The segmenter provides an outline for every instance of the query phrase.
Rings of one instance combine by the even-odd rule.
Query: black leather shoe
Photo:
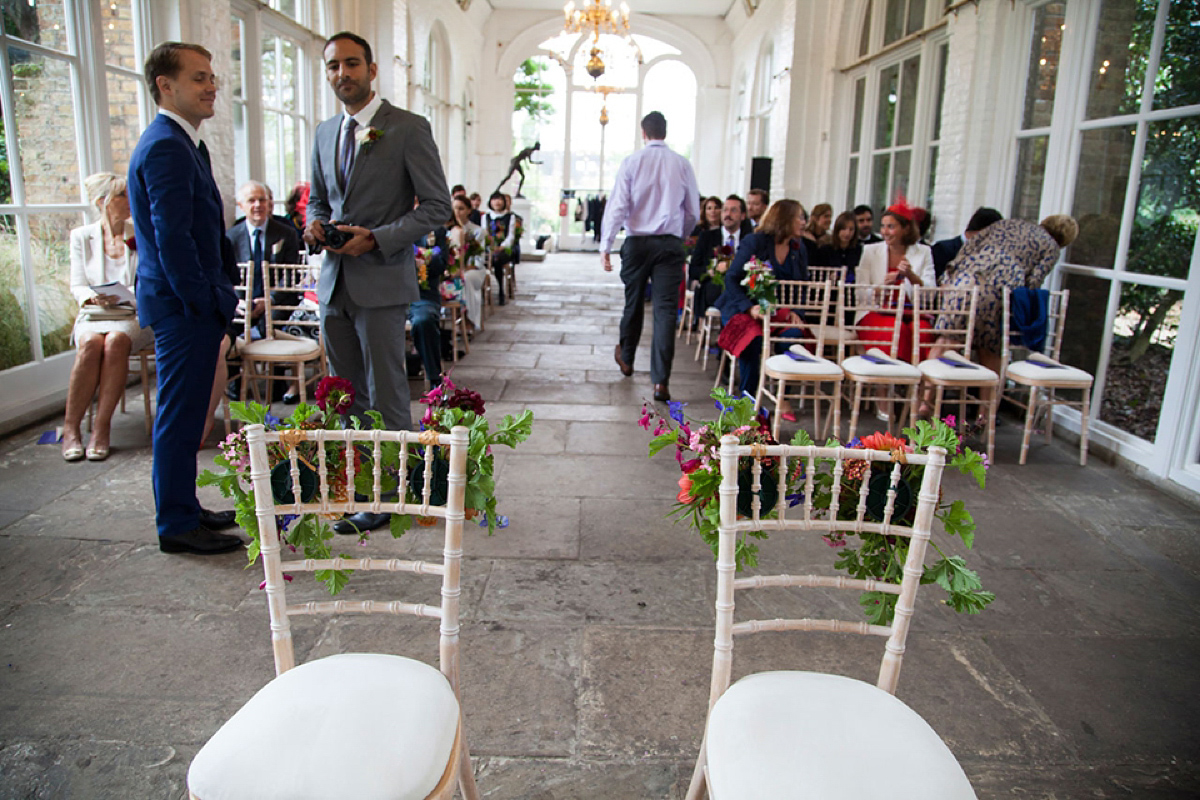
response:
[[[231,510],[221,511],[212,511],[201,508],[198,517],[199,524],[203,527],[211,531],[226,529],[235,526],[236,522],[236,516],[235,511]]]
[[[287,392],[282,397],[282,402],[286,405],[294,405],[298,404],[300,399],[298,393]]]
[[[670,400],[670,396],[667,384],[663,383],[659,384],[654,384],[653,393],[654,400],[665,402]]]
[[[201,525],[188,532],[172,536],[159,536],[160,550],[165,553],[187,553],[199,555],[213,555],[232,551],[243,547],[244,543],[239,537],[212,531]]]
[[[391,514],[385,513],[358,512],[335,522],[332,527],[335,533],[345,535],[357,535],[363,532],[374,530],[390,523]]]
[[[615,347],[614,354],[614,358],[623,375],[630,376],[633,374],[633,366],[624,361],[621,351],[621,347],[619,344]]]

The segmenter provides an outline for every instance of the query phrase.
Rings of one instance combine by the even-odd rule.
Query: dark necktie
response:
[[[201,140],[198,147],[201,157],[211,173],[211,160],[208,148],[205,141]]]
[[[736,245],[735,242],[734,237],[731,233],[729,236],[728,234],[726,245],[731,248],[736,249]]]
[[[357,122],[352,116],[345,128],[343,135],[341,159],[340,181],[341,187],[344,191],[348,181],[353,165],[356,147],[355,134]]]
[[[252,254],[254,278],[255,282],[254,291],[254,296],[258,297],[263,290],[263,277],[262,268],[263,254],[262,229],[254,229]]]

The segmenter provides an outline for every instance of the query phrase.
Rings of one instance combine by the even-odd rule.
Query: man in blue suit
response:
[[[198,138],[200,122],[212,116],[217,86],[209,52],[199,45],[170,42],[157,46],[146,61],[145,77],[160,112],[142,135],[130,160],[128,191],[139,255],[136,293],[140,323],[154,328],[158,383],[158,406],[153,435],[154,450],[152,475],[160,549],[169,553],[215,554],[242,547],[242,539],[213,530],[233,525],[232,512],[207,512],[200,507],[196,494],[196,463],[220,341],[238,303],[223,265],[222,244],[224,236],[223,208],[205,144]]]

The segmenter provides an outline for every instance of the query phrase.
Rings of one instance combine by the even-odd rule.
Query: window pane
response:
[[[887,0],[883,45],[887,45],[899,39],[904,35],[905,13],[906,0]]]
[[[865,86],[866,82],[865,78],[860,78],[855,83],[854,115],[851,136],[851,153],[855,153],[859,152],[860,146],[865,100]]]
[[[1200,50],[1200,4],[1194,1],[1176,0],[1170,6],[1158,73],[1155,80],[1154,108],[1166,108],[1200,104],[1200,84],[1197,80],[1195,59]]]
[[[1126,267],[1128,271],[1186,279],[1189,273],[1200,213],[1200,119],[1184,118],[1149,124],[1137,209]]]
[[[0,217],[0,371],[30,362],[33,356],[27,316],[26,299],[21,264],[21,257],[15,216],[5,215]]]
[[[68,48],[63,0],[18,0],[3,3],[0,7],[3,14],[4,31],[8,34],[47,47],[66,52]]]
[[[1056,2],[1041,6],[1035,12],[1032,29],[1032,42],[1026,82],[1022,128],[1026,129],[1050,126],[1051,121],[1065,18],[1066,3]]]
[[[143,89],[143,81],[125,74],[108,71],[106,75],[109,112],[109,129],[114,172],[125,175],[132,152],[143,128],[138,106],[138,95]]]
[[[273,35],[262,38],[261,46],[262,68],[262,100],[264,106],[276,109],[281,107],[280,80],[281,65],[277,46],[281,40]]]
[[[1125,283],[1122,288],[1100,416],[1102,420],[1148,441],[1154,441],[1178,330],[1183,292]]]
[[[70,290],[69,236],[71,230],[82,224],[81,214],[38,214],[30,218],[31,242],[43,356],[48,357],[71,348],[71,332],[78,307]]]
[[[263,110],[264,135],[265,181],[277,194],[282,176],[281,170],[282,156],[281,147],[282,115],[277,112]]]
[[[296,0],[270,0],[269,6],[289,17],[299,20],[297,13],[297,4]]]
[[[99,4],[106,63],[130,69],[138,69],[134,45],[135,41],[132,14],[132,0],[108,0]]]
[[[244,88],[244,21],[235,17],[232,21],[231,41],[232,45],[230,73],[227,88],[235,104],[245,99]]]
[[[850,209],[855,205],[859,162],[858,157],[852,157],[849,162],[848,183],[845,208]]]
[[[281,40],[280,88],[282,105],[282,109],[294,112],[297,108],[297,88],[296,73],[297,69],[296,54],[296,45],[288,40]]]
[[[1156,14],[1157,0],[1103,0],[1096,41],[1086,119],[1093,119],[1138,112]]]
[[[15,143],[13,139],[7,136],[3,116],[0,114],[0,203],[12,203],[12,189],[10,175],[10,165],[16,157]]]
[[[933,202],[936,185],[937,173],[937,162],[939,150],[938,146],[932,146],[929,151],[929,173],[925,203],[924,207],[928,210],[933,208]]]
[[[911,162],[911,150],[904,150],[896,153],[893,160],[893,175],[890,194],[890,198],[894,198],[903,193],[907,198],[909,194]]]
[[[924,27],[925,5],[925,0],[909,0],[909,4],[906,29],[906,34],[911,34],[918,31]]]
[[[875,156],[873,166],[873,182],[870,203],[873,208],[885,208],[889,205],[888,184],[890,170],[891,154],[886,153]]]
[[[1062,342],[1061,360],[1065,363],[1096,375],[1098,369],[1100,352],[1106,317],[1111,281],[1067,272],[1063,279],[1063,288],[1069,290],[1069,301]]]
[[[881,71],[877,109],[875,144],[877,148],[890,146],[892,144],[896,110],[899,69],[899,65],[894,65]]]
[[[1010,217],[1034,221],[1038,219],[1046,169],[1046,159],[1049,136],[1039,136],[1019,140],[1015,183],[1012,207],[1010,211]]]
[[[914,131],[920,66],[920,57],[913,57],[903,62],[899,110],[899,119],[896,140],[897,145],[912,145]]]
[[[941,128],[944,98],[946,86],[946,78],[948,55],[948,43],[940,46],[938,54],[938,75],[934,98],[935,106],[931,139],[938,142],[941,137]]]
[[[873,4],[872,0],[868,0],[860,37],[858,54],[860,57],[868,54],[870,47],[870,36],[872,17]]]
[[[1067,259],[1071,263],[1108,268],[1114,266],[1117,250],[1117,244],[1134,143],[1134,129],[1129,127],[1083,131],[1072,213],[1080,225],[1080,235],[1070,249]]]
[[[31,203],[71,203],[80,201],[79,155],[74,123],[76,112],[69,64],[21,49],[9,47],[17,129],[18,147],[25,184],[26,202]]]

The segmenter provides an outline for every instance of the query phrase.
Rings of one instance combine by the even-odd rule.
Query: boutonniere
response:
[[[281,251],[283,243],[282,239],[275,242],[272,246],[272,255],[277,256]]]
[[[356,141],[361,148],[365,149],[378,140],[383,137],[383,131],[374,127],[369,126],[358,129],[355,134]]]
[[[801,247],[801,243],[796,239],[791,239],[790,242],[790,250],[794,251],[798,251]]]
[[[136,252],[137,248],[136,243],[136,239],[133,235],[124,240],[125,243],[128,249]]]

